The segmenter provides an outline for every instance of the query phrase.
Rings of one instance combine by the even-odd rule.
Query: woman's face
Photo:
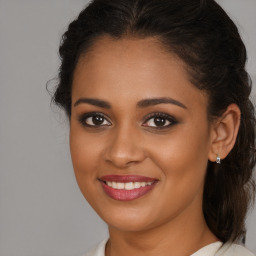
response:
[[[137,231],[146,230],[177,219],[189,221],[190,216],[202,216],[202,196],[210,146],[211,127],[207,120],[207,98],[203,93],[190,83],[187,73],[182,62],[175,56],[164,51],[155,39],[125,39],[115,40],[108,37],[103,37],[95,43],[90,53],[81,57],[75,71],[72,90],[72,112],[70,122],[70,145],[73,164],[77,182],[84,196],[95,210],[110,226],[126,231]]]

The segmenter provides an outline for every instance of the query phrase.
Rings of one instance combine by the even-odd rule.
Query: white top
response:
[[[240,245],[231,243],[227,243],[223,244],[220,242],[217,242],[210,244],[202,248],[190,256],[255,256],[254,254],[244,247]],[[105,247],[108,240],[109,239],[105,239],[94,249],[83,256],[105,256]]]

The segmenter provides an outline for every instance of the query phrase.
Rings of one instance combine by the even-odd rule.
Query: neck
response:
[[[156,227],[142,231],[127,231],[119,230],[113,227],[109,227],[110,239],[106,247],[106,256],[128,256],[132,255],[149,256],[154,255],[169,256],[170,254],[176,256],[186,256],[192,254],[201,248],[211,243],[218,241],[215,235],[209,230],[202,213],[201,214],[189,212],[184,213],[175,218],[170,221]]]

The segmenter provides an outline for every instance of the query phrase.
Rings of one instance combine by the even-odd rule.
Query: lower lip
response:
[[[101,182],[103,188],[106,194],[113,199],[121,201],[129,201],[137,199],[143,196],[153,189],[156,183],[157,182],[154,182],[150,185],[148,185],[144,187],[137,188],[132,190],[116,189],[110,187],[103,182]]]

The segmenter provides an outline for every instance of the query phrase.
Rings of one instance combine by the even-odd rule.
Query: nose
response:
[[[116,129],[110,137],[106,148],[104,157],[106,161],[119,168],[125,168],[133,164],[142,162],[146,157],[145,152],[143,148],[143,138],[135,131],[128,128],[124,128],[120,129]]]

